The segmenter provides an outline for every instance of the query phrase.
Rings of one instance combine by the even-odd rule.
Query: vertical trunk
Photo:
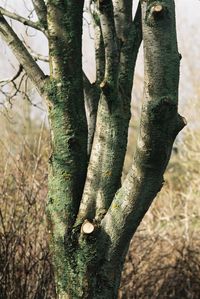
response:
[[[103,299],[107,298],[112,299],[116,299],[120,282],[122,268],[124,260],[124,255],[116,262],[112,264],[108,257],[108,244],[103,242],[101,231],[98,227],[92,234],[85,234],[77,232],[77,226],[72,234],[68,245],[66,239],[66,253],[65,266],[68,274],[67,281],[67,287],[65,291],[59,294],[59,299],[63,298],[74,299]]]
[[[156,195],[161,189],[164,181],[163,176],[170,157],[172,146],[175,138],[186,124],[185,119],[179,115],[177,110],[178,102],[179,66],[179,56],[176,37],[174,0],[166,0],[161,2],[142,1],[143,43],[144,41],[144,70],[145,74],[144,97],[140,121],[140,130],[135,154],[131,168],[121,188],[117,192],[109,210],[102,221],[102,225],[105,231],[111,238],[110,255],[114,258],[118,258],[124,250],[124,244],[128,244]]]
[[[49,162],[49,198],[47,208],[49,227],[51,234],[51,248],[55,270],[57,290],[58,294],[66,293],[67,282],[69,275],[66,259],[66,236],[70,235],[78,210],[84,185],[87,167],[87,125],[84,104],[82,74],[82,21],[83,5],[84,1],[64,1],[60,0],[56,1],[49,0],[47,6],[47,17],[49,44],[50,66],[50,79],[46,86],[46,90],[50,104],[49,107],[49,118],[51,129],[52,153]]]
[[[52,0],[47,9],[51,66],[49,98],[52,105],[49,113],[52,131],[52,157],[50,162],[49,193],[48,209],[52,235],[52,245],[59,298],[66,299],[116,299],[125,255],[131,238],[156,194],[162,187],[163,175],[169,159],[174,138],[184,125],[184,120],[177,114],[179,66],[179,57],[177,49],[173,0],[165,0],[164,4],[150,1],[142,2],[145,75],[144,101],[141,117],[140,133],[133,165],[125,181],[119,190],[120,180],[126,148],[126,143],[130,113],[130,104],[132,81],[137,54],[141,39],[141,13],[139,5],[135,21],[129,24],[130,33],[116,31],[113,10],[113,2],[116,6],[116,1],[107,0],[99,1],[99,16],[105,48],[105,70],[102,82],[98,82],[101,92],[98,108],[94,138],[89,165],[87,165],[87,133],[83,99],[81,53],[81,25],[79,21],[82,9],[69,0],[58,5]],[[57,19],[63,19],[67,31],[57,23]],[[95,118],[98,105],[93,105]],[[87,230],[83,230],[84,223],[89,223]],[[120,17],[116,26],[119,29]]]

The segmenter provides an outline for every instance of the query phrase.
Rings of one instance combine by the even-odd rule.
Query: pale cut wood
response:
[[[156,5],[152,7],[152,11],[157,13],[162,11],[163,10],[163,6],[159,4],[160,5]]]
[[[95,225],[93,223],[86,219],[83,223],[82,226],[82,233],[86,234],[90,234],[93,233],[94,229],[95,229]]]

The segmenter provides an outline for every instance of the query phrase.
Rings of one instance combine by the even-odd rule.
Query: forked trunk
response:
[[[65,264],[65,269],[57,279],[57,292],[59,295],[59,299],[104,299],[106,298],[113,299],[117,298],[120,282],[122,269],[126,252],[124,249],[124,254],[120,257],[114,260],[110,260],[109,255],[109,243],[98,227],[97,227],[92,231],[88,226],[88,232],[83,232],[83,224],[82,227],[77,226],[71,234],[70,240],[66,238],[65,241],[65,257],[63,260],[63,264]],[[62,280],[64,275],[66,275],[66,279]]]
[[[169,160],[173,143],[176,136],[186,123],[185,119],[178,114],[178,95],[180,55],[177,49],[174,0],[140,0],[134,20],[132,18],[132,5],[137,1],[101,0],[89,1],[91,15],[94,25],[96,64],[96,82],[92,85],[86,77],[83,83],[82,55],[82,27],[84,0],[32,0],[40,23],[31,22],[17,17],[17,20],[43,31],[48,39],[49,45],[50,77],[45,75],[20,39],[3,16],[5,12],[0,12],[0,34],[12,50],[42,97],[47,101],[50,126],[52,151],[49,161],[49,197],[47,208],[52,253],[56,279],[57,293],[60,299],[116,299],[125,255],[131,239],[154,198],[163,186],[163,175]],[[122,185],[121,178],[126,147],[130,114],[131,93],[135,66],[138,51],[142,38],[144,50],[144,97],[140,119],[140,131],[132,166]],[[85,105],[88,109],[88,124],[86,118]],[[8,13],[12,17],[16,19],[16,15]]]
[[[85,265],[85,269],[81,269],[79,265],[76,270],[79,273],[69,274],[69,281],[72,282],[69,286],[67,292],[60,295],[59,299],[67,298],[70,299],[103,299],[107,298],[112,299],[117,299],[118,291],[121,275],[121,269],[118,267],[110,264],[110,262],[108,266],[108,262],[104,263],[103,260],[101,265],[96,265],[96,263],[92,264],[89,262]],[[81,256],[76,264],[82,263]],[[69,266],[69,271],[71,270]],[[80,271],[86,271],[84,272]]]

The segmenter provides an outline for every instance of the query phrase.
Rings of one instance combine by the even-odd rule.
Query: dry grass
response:
[[[47,192],[47,184],[48,136],[47,132],[44,127],[40,128],[36,126],[31,128],[31,135],[28,136],[21,131],[19,135],[14,132],[10,132],[9,140],[2,140],[0,146],[2,160],[0,166],[0,299],[19,299],[32,298],[36,299],[50,298],[54,298],[55,290],[53,282],[53,273],[49,255],[47,235],[45,221],[45,203]]]
[[[119,298],[124,299],[170,299],[200,299],[200,263],[199,250],[200,240],[193,240],[189,243],[187,243],[181,238],[174,239],[174,244],[158,236],[151,236],[138,233],[135,238],[131,246],[131,249],[127,257],[122,280]]]

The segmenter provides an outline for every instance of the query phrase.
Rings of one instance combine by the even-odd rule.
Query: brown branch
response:
[[[59,288],[65,292],[67,284],[66,278],[68,270],[63,262],[66,258],[66,251],[68,239],[71,241],[70,233],[78,212],[84,186],[88,163],[87,146],[87,124],[85,112],[83,90],[82,61],[82,30],[83,10],[84,0],[75,1],[71,0],[65,1],[60,0],[56,1],[48,1],[47,13],[49,40],[50,72],[50,83],[48,89],[49,97],[52,103],[52,107],[49,113],[49,119],[51,124],[52,142],[52,155],[49,161],[49,200],[47,206],[47,210],[49,226],[52,233],[52,247],[54,258],[57,281],[62,281]]]
[[[99,12],[97,9],[95,21],[100,24],[103,39],[103,43],[105,50],[105,72],[104,77],[99,86],[101,89],[101,94],[98,108],[97,121],[92,149],[83,196],[79,211],[79,217],[83,219],[88,218],[94,218],[98,221],[101,221],[108,209],[113,199],[113,197],[120,185],[121,174],[125,155],[127,141],[128,125],[130,117],[130,105],[124,105],[123,99],[119,94],[118,85],[119,63],[119,50],[117,37],[115,27],[112,1],[108,0],[99,1]]]
[[[19,67],[16,73],[12,78],[5,80],[0,81],[1,90],[0,91],[5,98],[6,100],[10,105],[12,108],[12,103],[11,101],[16,95],[20,93],[23,94],[22,90],[21,89],[23,81],[24,83],[24,79],[26,76],[25,72],[22,76],[20,75],[23,73],[23,69],[22,65],[19,65]],[[14,91],[13,93],[13,91],[9,89],[9,92],[4,91],[3,88],[5,86],[9,84],[12,84]],[[18,82],[14,82],[18,79],[19,79]],[[21,76],[21,79],[20,77]]]
[[[142,28],[141,11],[141,7],[140,2],[139,2],[134,19],[129,25],[128,29],[128,33],[127,33],[121,48],[120,57],[119,80],[119,84],[120,92],[122,96],[126,102],[130,103],[132,90],[134,73],[136,61],[138,53],[142,40]]]
[[[98,82],[101,91],[100,100],[98,108],[97,122],[92,149],[85,186],[78,217],[83,219],[96,217],[99,220],[104,214],[110,203],[110,198],[112,198],[116,190],[116,185],[118,189],[121,173],[121,167],[123,158],[121,153],[117,155],[116,144],[118,143],[119,131],[123,130],[123,125],[119,127],[120,118],[116,119],[111,117],[112,106],[117,107],[118,101],[117,95],[118,89],[118,76],[119,54],[117,38],[115,28],[112,1],[110,0],[99,1],[99,6],[95,13],[95,21],[97,26],[100,26],[103,40],[103,44],[105,51],[105,70],[102,83]],[[107,173],[111,173],[111,175],[107,177]],[[101,165],[99,168],[99,162]]]
[[[0,84],[5,83],[5,84],[10,83],[16,80],[21,74],[23,70],[23,66],[20,64],[16,73],[12,78],[8,79],[4,80],[6,79],[0,81]]]

